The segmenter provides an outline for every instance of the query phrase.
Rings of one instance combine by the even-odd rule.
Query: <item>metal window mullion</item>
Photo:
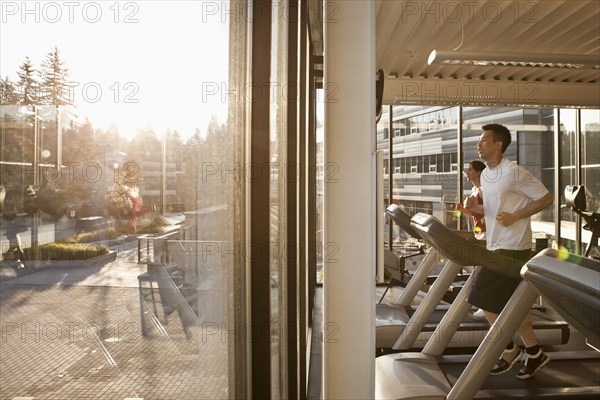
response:
[[[389,145],[388,160],[388,182],[389,204],[393,203],[394,161],[393,156],[393,117],[392,112],[393,106],[389,104],[388,109],[388,122],[389,140],[388,147]],[[393,221],[388,218],[388,248],[393,251]]]
[[[582,158],[581,137],[581,109],[577,108],[576,111],[576,118],[575,151],[576,185],[582,185],[582,167],[581,162]],[[576,225],[575,234],[577,254],[582,255],[585,251],[583,246],[582,239],[582,219],[580,215],[576,213]]]
[[[301,337],[301,343],[306,352],[304,362],[306,366],[304,372],[305,396],[300,399],[307,398],[310,385],[321,386],[320,374],[316,374],[319,380],[315,383],[310,380],[310,366],[306,364],[309,358],[312,366],[313,351],[312,346],[320,346],[313,340],[309,341],[309,333],[313,325],[313,311],[315,302],[317,261],[317,205],[316,201],[317,193],[316,177],[318,172],[316,153],[316,105],[315,60],[313,56],[313,48],[309,24],[305,26],[306,52],[307,61],[306,82],[306,117],[307,147],[306,151],[307,167],[305,173],[307,185],[306,194],[307,221],[306,225],[307,241],[305,274],[304,301],[301,305],[301,321],[303,325]],[[305,2],[302,8],[303,15],[308,14],[309,8],[309,3]],[[308,19],[308,15],[301,20]]]
[[[251,393],[254,399],[271,399],[271,350],[270,329],[271,325],[270,282],[270,181],[270,171],[252,179],[250,183],[250,246],[244,246],[251,253],[246,255],[249,260],[250,299]],[[257,87],[270,87],[271,67],[271,24],[272,4],[271,0],[256,0],[252,3],[251,42],[251,84]],[[250,144],[250,165],[263,167],[270,165],[270,96],[257,96],[253,101],[250,115],[251,119]]]
[[[307,55],[308,59],[307,82],[307,106],[306,110],[307,136],[307,188],[306,197],[307,219],[306,229],[308,237],[307,241],[305,273],[306,277],[303,295],[305,296],[304,309],[301,320],[304,324],[304,329],[302,335],[305,345],[306,352],[305,362],[307,366],[304,377],[306,384],[306,397],[308,397],[311,385],[316,384],[319,389],[321,386],[320,373],[315,384],[310,378],[313,361],[313,346],[321,346],[309,338],[316,333],[313,330],[313,312],[315,305],[315,300],[317,284],[317,252],[318,248],[317,235],[317,171],[321,168],[317,166],[316,117],[316,86],[314,68],[313,46],[310,42],[310,28],[309,31],[309,39]]]
[[[284,330],[284,342],[287,346],[287,365],[281,367],[287,368],[287,398],[293,399],[298,397],[299,384],[298,379],[298,326],[297,322],[298,290],[298,265],[300,238],[299,232],[300,222],[298,210],[301,203],[299,196],[299,182],[295,178],[300,170],[299,159],[300,144],[299,137],[299,102],[293,100],[299,97],[298,36],[298,0],[290,0],[287,8],[289,17],[286,22],[288,23],[288,46],[287,94],[287,152],[283,178],[285,182],[287,194],[286,212],[287,242],[286,257],[284,261],[287,272],[287,285],[285,295],[287,302],[286,317],[287,323]]]
[[[562,164],[562,152],[560,126],[560,109],[556,108],[554,110],[554,136],[555,148],[556,150],[554,155],[555,173],[555,202],[554,204],[556,220],[555,229],[556,244],[559,248],[562,243],[561,232],[562,230],[560,200],[561,196],[562,176],[561,177],[562,172],[561,168]]]
[[[462,203],[463,192],[464,188],[463,181],[464,158],[463,145],[463,110],[462,106],[457,106],[457,141],[458,145],[457,152],[458,174],[457,178],[458,184],[458,201]],[[462,218],[459,217],[458,220],[457,229],[460,230],[462,229]]]
[[[310,211],[309,205],[313,204],[309,199],[308,195],[310,192],[308,184],[311,171],[308,155],[310,148],[308,126],[308,91],[310,87],[308,83],[309,75],[307,71],[313,67],[309,63],[308,28],[308,1],[300,1],[298,32],[299,58],[298,90],[299,110],[298,119],[300,151],[298,158],[300,167],[298,172],[299,180],[299,253],[297,274],[298,278],[297,307],[296,320],[298,340],[296,347],[298,352],[297,399],[307,399],[307,356],[309,349],[307,345],[307,309],[306,305],[308,266],[311,254],[310,238],[314,238],[314,233],[311,237],[310,215],[314,215],[314,208]]]
[[[230,295],[228,303],[227,327],[247,327],[249,315],[249,263],[247,257],[235,257],[227,263],[228,270],[227,291]],[[238,340],[241,333],[234,333],[235,340],[228,340],[227,344],[228,354],[228,375],[229,397],[234,398],[250,398],[251,369],[250,360],[250,342],[246,340]],[[229,25],[230,64],[237,66],[229,69],[229,87],[239,84],[246,84],[250,79],[250,48],[249,44],[250,30],[250,25],[246,19],[239,19]],[[249,141],[250,137],[249,112],[252,104],[248,102],[231,101],[228,105],[228,127],[235,136],[231,157],[233,163],[242,162],[246,164],[249,160]],[[228,203],[231,207],[230,222],[233,244],[247,243],[249,235],[249,193],[246,180],[240,180],[237,184],[233,185]],[[231,7],[241,7],[244,0],[232,0]],[[199,180],[196,187],[200,187]]]
[[[308,95],[307,116],[308,147],[307,151],[308,169],[307,209],[309,210],[309,216],[307,229],[311,237],[309,241],[308,253],[306,298],[307,312],[307,327],[311,327],[313,323],[313,316],[312,312],[315,304],[315,296],[317,281],[316,277],[317,269],[317,244],[316,240],[317,228],[317,206],[316,202],[317,192],[317,172],[322,166],[317,167],[316,122],[316,89],[315,58],[313,55],[314,48],[310,28],[308,28],[308,49],[307,54],[309,58],[307,75]]]

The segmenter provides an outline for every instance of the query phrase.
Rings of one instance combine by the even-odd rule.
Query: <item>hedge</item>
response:
[[[85,260],[109,253],[109,249],[105,245],[95,244],[67,243],[59,243],[55,242],[37,246],[37,245],[24,249],[25,260],[34,260],[35,258],[34,254],[36,250],[39,252],[39,260]],[[4,259],[14,258],[14,253],[10,254],[4,253]]]

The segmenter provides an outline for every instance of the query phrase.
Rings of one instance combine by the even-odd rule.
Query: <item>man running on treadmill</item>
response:
[[[484,125],[477,146],[478,155],[488,164],[481,176],[481,184],[483,195],[483,208],[486,224],[486,237],[487,249],[524,262],[533,256],[530,217],[552,204],[553,200],[551,195],[541,182],[526,169],[507,159],[503,155],[511,141],[511,133],[504,125],[494,124]],[[482,269],[474,284],[468,300],[470,304],[483,309],[490,326],[495,321],[518,285],[519,280],[501,275],[492,271]],[[517,330],[525,348],[524,364],[516,375],[517,379],[529,379],[541,368],[549,362],[549,358],[542,350],[533,331],[531,313],[529,312]],[[499,374],[509,371],[519,360],[523,351],[511,340],[490,374]],[[476,205],[468,202],[465,208],[474,209]]]

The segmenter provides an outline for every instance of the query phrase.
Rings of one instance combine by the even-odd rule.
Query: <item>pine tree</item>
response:
[[[166,151],[167,149],[167,162],[174,162],[177,166],[177,170],[181,170],[181,159],[183,144],[181,136],[177,130],[173,131],[168,130],[166,134],[167,138]]]
[[[160,161],[160,156],[162,149],[162,144],[154,130],[149,124],[143,128],[137,130],[136,135],[131,140],[128,146],[127,153],[127,161],[133,162],[140,166],[143,161],[157,162]]]
[[[17,89],[15,85],[8,76],[4,79],[0,78],[0,105],[14,105],[18,104],[19,97],[18,99]]]
[[[70,97],[68,84],[69,70],[64,67],[64,62],[61,58],[57,46],[46,55],[46,59],[42,62],[41,67],[40,76],[42,80],[41,85],[41,103],[44,104],[59,106],[64,105],[72,105],[73,101]]]
[[[73,105],[73,100],[70,96],[70,92],[68,82],[69,70],[64,66],[65,62],[61,58],[58,48],[55,46],[46,56],[45,60],[41,63],[40,74],[41,82],[38,102],[43,105],[49,105],[55,107],[54,118],[54,128],[55,132],[49,133],[51,138],[58,139],[58,125],[62,122],[59,117],[59,109],[63,106],[63,110],[68,112],[70,107],[64,107],[67,106]],[[62,149],[59,147],[57,139],[54,143],[47,143],[56,151],[52,152],[56,158],[48,161],[55,161],[60,164],[62,158],[61,155]]]
[[[19,96],[18,104],[23,105],[29,105],[38,104],[38,95],[37,91],[40,86],[35,78],[35,70],[28,56],[26,57],[24,62],[21,64],[17,73],[19,80],[17,84],[18,89],[18,98]]]

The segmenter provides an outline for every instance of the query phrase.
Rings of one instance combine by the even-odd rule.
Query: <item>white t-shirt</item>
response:
[[[517,221],[508,227],[502,225],[496,220],[496,216],[502,212],[512,213],[525,207],[529,202],[537,200],[550,193],[541,182],[526,169],[507,159],[503,158],[500,164],[493,168],[488,167],[483,170],[481,176],[481,188],[484,195],[483,202],[486,225],[487,250],[505,249],[510,250],[530,250],[532,246],[532,236],[530,218],[524,218]]]

